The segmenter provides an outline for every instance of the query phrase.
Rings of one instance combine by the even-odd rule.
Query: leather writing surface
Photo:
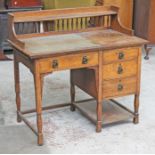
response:
[[[19,40],[26,44],[25,45],[26,54],[30,56],[46,55],[51,54],[57,54],[69,52],[75,52],[80,50],[99,49],[110,49],[118,47],[119,48],[137,45],[141,45],[145,41],[139,38],[132,36],[127,35],[110,29],[108,30],[101,30],[89,32],[75,33],[71,34],[53,35],[49,36],[35,37],[25,39],[21,39]]]
[[[96,43],[93,43],[91,40],[81,36],[77,34],[64,34],[66,35],[61,35],[49,36],[43,37],[31,38],[22,40],[25,44],[26,51],[27,50],[31,52],[31,53],[35,55],[36,54],[55,53],[58,53],[64,51],[73,51],[82,49],[91,48],[100,47],[100,45]]]

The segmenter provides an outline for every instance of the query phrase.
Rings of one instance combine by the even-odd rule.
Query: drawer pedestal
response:
[[[133,120],[134,124],[139,122],[139,117],[138,112],[139,104],[140,82],[141,59],[141,50],[139,47],[135,48],[134,47],[132,48],[120,49],[108,51],[103,51],[99,58],[101,57],[102,60],[98,61],[103,64],[98,67],[100,68],[92,68],[76,69],[71,71],[71,82],[72,106],[74,110],[76,107],[90,119],[91,119],[89,115],[85,112],[86,110],[82,109],[77,105],[74,104],[75,94],[74,86],[76,85],[77,86],[93,97],[99,102],[100,100],[101,104],[98,103],[98,105],[101,105],[100,110],[96,110],[101,112],[100,117],[102,114],[102,102],[106,99],[106,100],[110,100],[117,104],[119,106],[133,115]],[[134,111],[132,111],[119,103],[117,101],[113,100],[114,98],[127,96],[129,95],[135,95],[134,104]],[[99,127],[98,132],[102,129]],[[103,110],[104,108],[104,102],[103,104]],[[101,95],[99,94],[102,93]]]

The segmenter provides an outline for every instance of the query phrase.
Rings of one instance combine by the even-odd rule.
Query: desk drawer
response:
[[[43,73],[55,71],[59,70],[72,69],[79,68],[83,68],[87,67],[94,66],[98,65],[98,52],[93,52],[89,53],[75,54],[62,56],[50,58],[40,60],[40,71]]]
[[[140,49],[136,48],[129,48],[127,49],[121,49],[117,50],[109,51],[103,53],[103,64],[106,64],[118,61],[127,60],[138,57],[138,50]]]
[[[103,96],[104,98],[117,97],[121,96],[126,95],[132,94],[136,92],[136,77],[129,77],[131,78],[120,79],[114,80],[104,81],[103,84]]]
[[[107,80],[121,78],[132,76],[136,75],[137,73],[137,60],[130,60],[132,61],[127,61],[114,63],[106,65],[103,65],[103,80]]]

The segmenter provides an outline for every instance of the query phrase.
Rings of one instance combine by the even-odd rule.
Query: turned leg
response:
[[[42,84],[41,75],[36,71],[34,74],[35,91],[36,105],[37,120],[38,136],[38,145],[43,145],[43,140],[42,125]]]
[[[70,75],[71,73],[70,78],[70,85],[71,85],[70,89],[71,99],[71,105],[70,109],[71,111],[75,111],[75,109],[76,109],[74,105],[75,99],[75,87],[72,76],[72,70],[71,72]]]
[[[133,121],[134,124],[138,124],[139,122],[139,95],[135,95],[134,104],[134,111],[135,115]]]
[[[19,67],[19,63],[14,55],[14,72],[15,86],[16,99],[17,113],[17,122],[21,122],[22,121],[18,113],[19,112],[21,111],[21,106],[20,91],[20,82]]]
[[[143,58],[146,60],[149,60],[149,56],[150,50],[153,48],[149,48],[148,45],[145,45],[144,47],[146,54],[147,55]]]
[[[102,130],[102,101],[97,101],[97,110],[96,108],[97,116],[97,121],[96,128],[96,132],[101,132]]]
[[[98,67],[95,71],[96,84],[97,92],[98,96],[97,94],[97,110],[96,108],[97,117],[96,132],[101,132],[102,130],[102,112],[103,114],[102,110],[103,106],[102,108],[103,95],[102,97],[103,94],[102,89],[103,82],[102,84],[103,69],[102,66],[103,68],[103,61],[102,63],[103,59],[102,52],[101,50],[99,53],[99,63],[100,63]]]

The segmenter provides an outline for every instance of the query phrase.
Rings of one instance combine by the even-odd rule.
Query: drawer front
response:
[[[93,52],[89,53],[84,53],[80,54],[68,55],[56,57],[44,59],[40,60],[40,72],[43,73],[55,71],[59,70],[72,69],[79,68],[83,68],[87,67],[94,66],[98,65],[98,52]]]
[[[103,64],[106,64],[111,63],[116,61],[120,61],[127,60],[138,57],[138,50],[140,49],[136,48],[129,48],[127,49],[121,49],[117,50],[109,51],[103,53]]]
[[[121,78],[132,76],[136,75],[137,73],[137,60],[130,60],[132,61],[127,61],[114,63],[106,65],[103,66],[103,80],[107,80]]]
[[[114,97],[118,97],[126,95],[133,94],[136,92],[136,77],[130,77],[132,78],[127,78],[119,80],[114,80],[104,81],[103,84],[103,97],[106,98]]]

